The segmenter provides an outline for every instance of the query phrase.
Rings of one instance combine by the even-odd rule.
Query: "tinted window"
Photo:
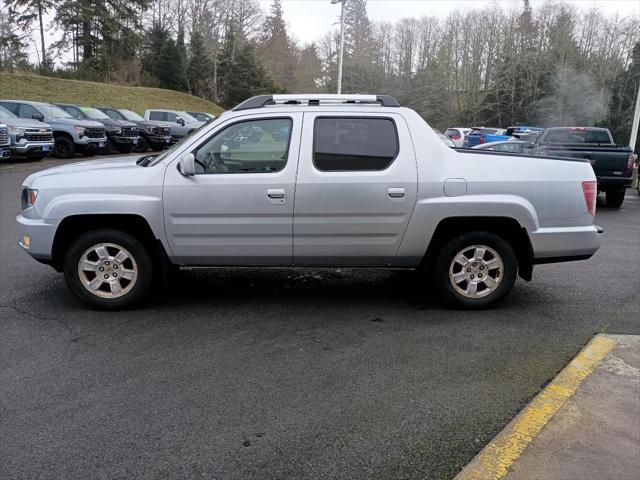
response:
[[[565,130],[559,130],[551,131],[543,137],[543,142],[560,143],[599,143],[610,144],[611,140],[607,131],[603,130],[578,130],[569,129]]]
[[[149,119],[152,120],[161,121],[165,121],[167,117],[165,112],[151,111],[149,115]]]
[[[236,123],[225,128],[212,137],[195,152],[196,166],[196,174],[251,173],[270,173],[282,170],[286,164],[288,150],[292,127],[292,121],[289,117],[272,119],[256,120]]]
[[[12,102],[0,102],[1,105],[12,113],[16,115],[18,114],[18,107],[16,103]]]
[[[456,129],[448,129],[445,131],[445,135],[455,140],[457,140],[461,138],[461,133]]]
[[[42,115],[39,111],[30,105],[28,104],[20,104],[19,107],[19,111],[18,116],[23,118],[27,118],[29,119],[33,118],[33,115]]]
[[[314,153],[313,161],[317,169],[324,171],[384,170],[392,163],[398,152],[398,142],[395,124],[390,118],[358,118],[340,117],[328,118],[316,118],[314,133]]]
[[[62,108],[75,118],[83,118],[83,116],[79,109],[75,107],[68,106],[64,106],[60,108]]]
[[[112,119],[117,120],[121,120],[124,118],[123,117],[118,111],[110,109],[103,109],[102,111],[106,113],[106,115]]]

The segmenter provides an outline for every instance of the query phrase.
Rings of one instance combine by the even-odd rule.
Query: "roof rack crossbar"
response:
[[[238,111],[252,109],[263,108],[267,106],[276,104],[295,105],[305,103],[317,106],[322,102],[349,104],[374,104],[386,107],[400,107],[400,105],[392,96],[386,95],[367,95],[359,94],[355,95],[319,94],[303,94],[299,95],[293,94],[288,94],[284,95],[261,95],[252,97],[233,108],[233,111]]]

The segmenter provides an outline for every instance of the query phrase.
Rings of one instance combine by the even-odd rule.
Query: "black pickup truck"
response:
[[[591,127],[553,127],[547,129],[538,138],[532,149],[534,155],[580,158],[589,160],[597,177],[598,191],[605,192],[607,205],[618,209],[624,201],[625,189],[632,185],[632,171],[635,159],[635,155],[630,147],[615,144],[609,130],[605,128]]]

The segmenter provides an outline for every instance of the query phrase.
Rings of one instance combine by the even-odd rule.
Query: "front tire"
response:
[[[609,190],[605,192],[606,198],[606,206],[613,208],[620,208],[624,201],[625,194],[625,190],[624,189],[620,190]]]
[[[55,143],[54,150],[56,157],[63,159],[68,159],[74,157],[76,152],[75,145],[72,139],[65,136],[57,136],[54,141]]]
[[[101,229],[88,232],[77,238],[71,245],[64,258],[64,275],[66,283],[75,296],[93,308],[107,310],[115,310],[129,308],[141,302],[149,292],[153,282],[153,263],[145,247],[135,238],[119,230]]]
[[[492,307],[509,294],[515,283],[518,265],[515,253],[510,244],[496,234],[482,231],[474,231],[457,236],[445,246],[436,260],[434,268],[435,284],[443,300],[455,307],[467,309],[483,309]]]

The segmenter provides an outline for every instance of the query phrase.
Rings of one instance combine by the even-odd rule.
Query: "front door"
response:
[[[182,264],[197,265],[286,265],[292,264],[292,224],[294,197],[294,186],[299,150],[302,119],[302,113],[290,113],[279,115],[252,115],[250,119],[233,118],[220,126],[192,150],[196,160],[196,176],[186,177],[179,172],[176,160],[167,169],[163,194],[165,223],[168,241],[174,257]]]
[[[417,199],[417,166],[414,150],[404,117],[396,114],[367,114],[321,113],[304,113],[303,137],[296,188],[294,219],[294,264],[301,265],[398,265],[396,255]]]

